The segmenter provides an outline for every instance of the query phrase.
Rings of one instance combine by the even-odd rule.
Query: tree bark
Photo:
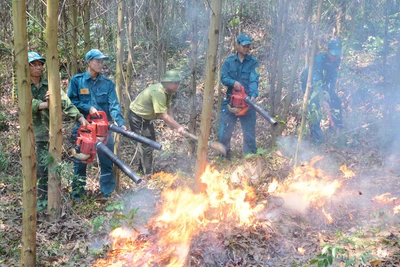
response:
[[[91,0],[85,0],[84,7],[83,15],[84,29],[84,51],[85,55],[91,48],[90,39],[90,12]]]
[[[117,41],[116,64],[116,92],[120,102],[122,98],[123,76],[123,71],[124,51],[123,47],[124,33],[124,20],[125,0],[117,0],[118,6],[118,12],[117,35]],[[120,135],[114,133],[114,139],[115,143],[114,148],[114,153],[120,158],[120,153],[119,149],[120,143]],[[116,180],[116,189],[118,193],[120,189],[119,187],[120,181],[120,168],[114,168],[114,176]]]
[[[46,33],[47,47],[47,52],[46,54],[48,70],[48,84],[50,93],[49,104],[49,112],[50,116],[49,129],[49,152],[53,159],[49,164],[48,169],[49,173],[48,180],[48,212],[50,216],[50,219],[56,219],[59,215],[61,211],[61,178],[57,172],[57,168],[61,162],[62,148],[62,115],[60,87],[59,62],[57,45],[58,43],[58,0],[47,0],[47,7]]]
[[[36,185],[36,168],[35,141],[33,132],[32,111],[32,96],[30,84],[29,68],[27,58],[28,50],[26,20],[26,2],[21,0],[13,0],[12,4],[14,39],[15,66],[18,89],[21,151],[23,184],[22,206],[23,210],[22,219],[22,236],[21,259],[21,266],[26,267],[32,267],[36,266],[36,225],[37,221],[36,212],[37,190]]]
[[[205,76],[205,81],[204,96],[201,119],[200,133],[197,150],[195,185],[197,192],[202,192],[205,190],[205,186],[201,181],[201,177],[205,170],[206,166],[206,157],[208,149],[208,141],[210,129],[212,112],[216,71],[216,59],[218,48],[218,41],[219,37],[222,1],[218,0],[212,0],[211,7],[211,16],[208,40]]]
[[[288,89],[287,96],[285,97],[283,110],[280,114],[279,119],[285,121],[287,121],[288,116],[294,90],[294,86],[297,79],[297,71],[301,52],[301,48],[304,41],[304,35],[309,17],[312,11],[312,5],[314,0],[308,0],[303,20],[297,41],[292,67]],[[281,123],[274,129],[272,144],[275,144],[277,137],[283,133],[285,125]]]
[[[192,0],[192,5],[188,4],[188,8],[190,5],[190,13],[189,15],[191,23],[191,41],[190,45],[191,49],[191,59],[190,64],[191,70],[190,89],[190,93],[189,106],[190,106],[189,131],[190,133],[195,134],[196,130],[196,119],[197,115],[196,108],[196,74],[198,51],[198,43],[197,14],[197,9],[193,8],[198,6],[198,0]],[[196,142],[190,139],[189,143],[189,147],[188,152],[190,155],[194,154]]]
[[[71,12],[71,28],[72,26],[71,33],[71,52],[70,67],[70,73],[71,77],[77,73],[78,65],[78,60],[77,41],[78,43],[77,36],[77,8],[77,0],[71,0],[70,10]]]
[[[302,113],[301,123],[299,131],[298,139],[295,156],[294,161],[294,165],[297,166],[298,164],[298,154],[301,148],[302,140],[305,127],[306,119],[307,119],[308,103],[311,88],[312,82],[312,76],[314,65],[314,59],[316,54],[317,46],[318,42],[317,35],[313,35],[311,55],[309,60],[310,64],[308,72],[307,82],[306,89],[303,100]],[[319,0],[318,3],[318,8],[315,28],[316,32],[318,30],[320,22],[322,6],[323,4],[323,0]]]

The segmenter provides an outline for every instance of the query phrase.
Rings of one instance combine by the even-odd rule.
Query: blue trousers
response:
[[[100,164],[100,188],[103,196],[108,196],[115,190],[116,183],[113,172],[113,164],[111,160],[103,153],[101,151],[97,151],[98,156]],[[85,187],[86,185],[86,174],[87,164],[79,163],[74,163],[74,177],[72,183],[72,195],[74,199],[79,199],[86,195]],[[114,150],[114,141],[111,133],[110,132],[106,146],[112,151]],[[77,128],[73,130],[73,134],[77,132]]]
[[[256,115],[256,111],[250,107],[246,114],[242,116],[237,116],[229,111],[227,105],[230,101],[228,99],[224,99],[221,110],[219,130],[219,141],[226,147],[227,151],[230,151],[230,143],[233,131],[236,123],[239,118],[241,124],[243,135],[243,152],[246,154],[256,153],[257,149],[256,146],[255,135]]]

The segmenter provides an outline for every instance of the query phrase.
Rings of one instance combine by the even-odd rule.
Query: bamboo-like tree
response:
[[[312,84],[312,77],[314,65],[314,60],[316,53],[318,41],[318,39],[317,35],[313,35],[314,37],[312,41],[312,46],[311,53],[309,61],[310,63],[307,80],[306,91],[304,95],[303,102],[301,123],[299,131],[298,140],[294,161],[294,163],[295,167],[298,163],[298,154],[301,148],[302,140],[305,127],[306,119],[307,119],[308,103],[310,93]],[[316,20],[315,29],[318,29],[319,27],[321,17],[321,13],[323,2],[323,0],[319,0],[318,3],[317,17]]]
[[[78,15],[77,8],[78,10],[77,4],[77,0],[71,0],[70,10],[71,16],[71,40],[70,38],[71,46],[71,59],[69,59],[70,63],[69,65],[70,67],[69,69],[71,77],[77,73],[78,65],[78,54],[77,45],[78,41],[77,36],[77,21]]]
[[[118,4],[118,12],[117,35],[117,42],[116,65],[116,92],[119,100],[123,99],[122,98],[123,75],[123,66],[122,66],[124,59],[124,51],[123,47],[124,33],[124,18],[125,4],[125,0],[116,0]],[[120,157],[119,147],[120,143],[120,136],[116,134],[114,136],[115,145],[114,146],[114,154]],[[117,191],[119,191],[120,175],[120,168],[114,168],[114,176],[116,180],[116,185]]]
[[[84,0],[83,16],[84,28],[84,51],[85,55],[91,48],[90,39],[90,14],[91,0]]]
[[[61,211],[61,178],[57,170],[60,163],[61,163],[62,149],[62,118],[61,99],[60,86],[59,63],[57,44],[58,44],[58,10],[59,0],[47,0],[47,6],[46,35],[47,48],[46,59],[47,57],[48,75],[48,84],[50,93],[49,102],[49,114],[50,118],[49,127],[49,151],[52,160],[49,162],[48,169],[49,173],[48,184],[48,212],[52,220],[58,217]]]
[[[36,167],[35,144],[33,131],[32,112],[32,96],[30,82],[29,69],[27,57],[28,52],[27,47],[26,10],[26,2],[22,0],[13,0],[12,5],[14,37],[15,68],[18,88],[20,133],[22,165],[23,186],[22,205],[23,210],[22,219],[22,237],[21,260],[21,266],[26,267],[32,267],[36,266],[36,222],[37,224],[36,209],[37,194],[36,183]]]
[[[304,35],[306,28],[308,19],[312,11],[312,5],[315,0],[308,0],[304,15],[303,20],[301,27],[299,31],[299,35],[297,39],[296,49],[294,53],[294,56],[288,89],[287,95],[284,101],[284,106],[282,111],[279,116],[280,120],[286,121],[288,116],[289,110],[290,104],[291,106],[292,97],[294,90],[294,86],[297,79],[297,72],[301,51],[301,47],[304,41]],[[272,143],[275,143],[277,137],[281,134],[284,129],[285,125],[281,123],[274,129],[274,133],[272,136],[273,138]]]
[[[199,140],[197,150],[196,171],[195,181],[196,187],[196,191],[200,192],[204,190],[204,184],[201,183],[201,176],[204,172],[206,167],[206,157],[208,149],[208,140],[210,131],[214,92],[216,73],[216,59],[217,55],[220,26],[222,4],[220,0],[212,0],[211,5],[211,16],[208,40],[206,63],[204,96],[203,100],[201,120]]]

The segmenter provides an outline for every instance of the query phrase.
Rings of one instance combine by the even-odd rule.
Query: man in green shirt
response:
[[[178,90],[180,83],[179,73],[174,70],[168,70],[162,78],[161,82],[150,86],[143,90],[130,105],[129,118],[130,127],[133,132],[155,141],[155,131],[151,120],[158,119],[162,119],[171,127],[181,134],[185,132],[184,128],[177,122],[173,118],[171,108],[171,102],[173,94]],[[146,175],[153,173],[153,149],[149,146],[138,143],[138,150],[140,158],[139,171],[142,171]]]
[[[48,180],[48,172],[46,164],[41,160],[46,153],[48,153],[49,133],[49,91],[47,79],[42,77],[44,66],[46,59],[35,52],[29,52],[28,55],[29,68],[30,72],[32,97],[32,113],[35,139],[36,143],[36,151],[38,190],[38,200],[47,200]],[[61,90],[61,95],[62,111],[68,116],[84,125],[89,124],[76,107],[71,102],[67,95]]]

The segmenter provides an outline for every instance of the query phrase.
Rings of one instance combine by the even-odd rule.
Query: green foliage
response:
[[[6,115],[6,114],[0,111],[0,131],[7,131],[9,127],[8,126],[9,120]]]
[[[10,163],[10,161],[8,157],[10,153],[6,151],[0,146],[1,153],[0,156],[0,172],[6,172],[8,170]]]
[[[101,228],[99,227],[103,226],[106,219],[106,216],[102,215],[101,216],[95,217],[95,218],[91,220],[91,224],[92,222],[94,232],[96,232]]]

